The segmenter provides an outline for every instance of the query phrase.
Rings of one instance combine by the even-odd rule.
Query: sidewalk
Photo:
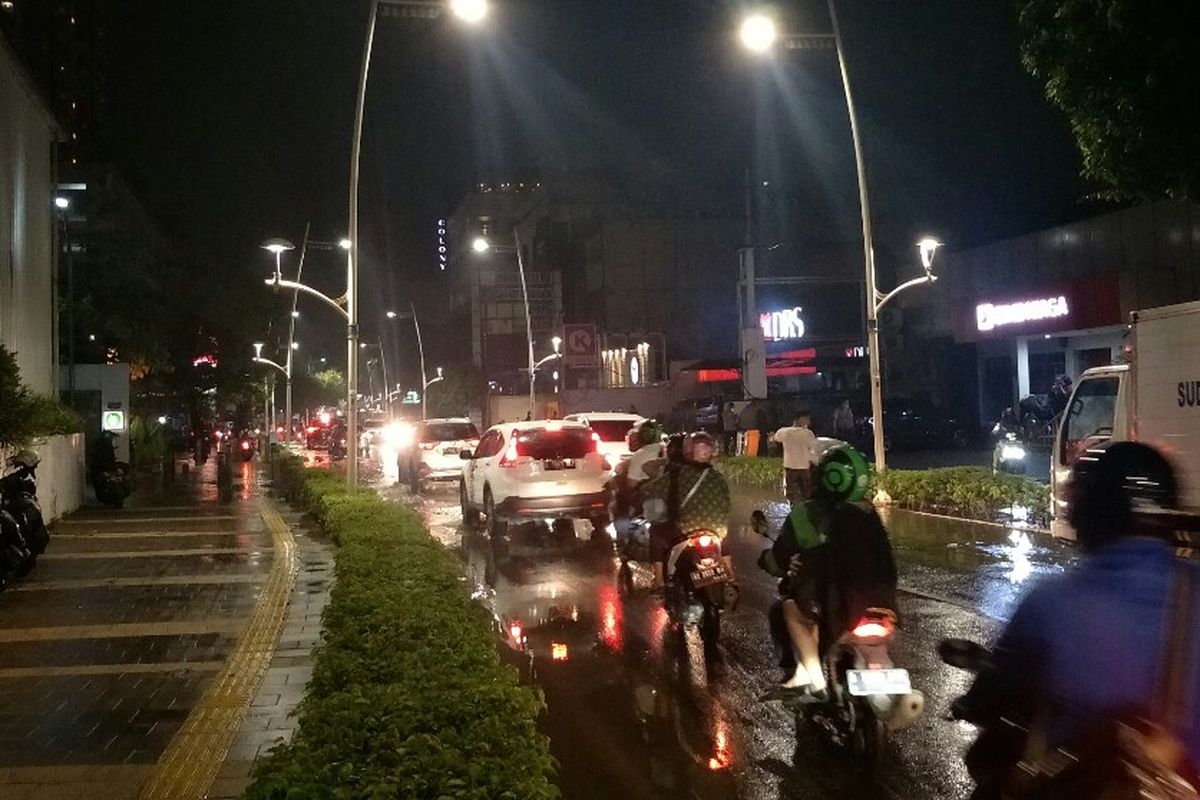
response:
[[[160,493],[136,492],[125,511],[87,509],[53,526],[51,545],[31,574],[0,594],[0,796],[8,800],[132,800],[139,797],[200,798],[210,792],[231,798],[241,791],[255,754],[291,730],[287,715],[304,691],[308,652],[319,634],[319,618],[331,574],[329,549],[294,532],[261,494],[253,464],[235,465],[235,480],[241,483],[231,504],[217,503],[215,459]],[[306,572],[295,578],[301,558]]]

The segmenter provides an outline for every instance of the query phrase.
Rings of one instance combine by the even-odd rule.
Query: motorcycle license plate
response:
[[[698,588],[729,580],[729,572],[724,562],[718,561],[712,565],[694,570],[691,574],[691,580],[693,587]]]
[[[911,693],[911,684],[908,672],[904,669],[882,669],[878,670],[847,670],[847,683],[850,694],[857,696],[884,695],[905,695]]]

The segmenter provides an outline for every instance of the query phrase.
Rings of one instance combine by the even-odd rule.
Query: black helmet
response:
[[[1153,448],[1137,442],[1108,442],[1082,452],[1073,467],[1069,485],[1068,520],[1076,530],[1080,544],[1089,549],[1094,549],[1121,537],[1153,532],[1162,524],[1152,516],[1178,508],[1177,483],[1173,468],[1163,455]]]

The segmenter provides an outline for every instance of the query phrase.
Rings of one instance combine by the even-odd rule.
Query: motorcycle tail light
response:
[[[701,548],[706,549],[712,546],[715,542],[715,537],[709,534],[702,534],[696,538],[697,545]]]
[[[249,450],[252,444],[247,440],[242,440],[239,447],[243,450]]]
[[[884,619],[867,617],[859,620],[853,628],[851,632],[854,637],[861,639],[867,639],[888,638],[892,633],[893,627],[890,621]]]

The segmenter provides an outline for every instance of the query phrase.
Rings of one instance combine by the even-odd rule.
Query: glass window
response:
[[[1064,420],[1062,438],[1063,444],[1062,461],[1071,464],[1082,449],[1102,439],[1112,435],[1120,378],[1114,377],[1085,379],[1079,383]]]
[[[500,450],[503,443],[503,436],[497,431],[489,431],[483,438],[477,447],[475,455],[476,458],[488,457],[497,454]]]
[[[580,428],[565,428],[556,430],[536,429],[522,431],[519,435],[518,452],[522,455],[541,460],[576,459],[582,458],[592,451],[592,430]]]
[[[602,442],[623,442],[633,425],[633,421],[623,420],[590,420],[589,424],[592,430],[598,434]]]
[[[423,426],[421,437],[421,442],[445,442],[458,441],[478,438],[478,430],[472,423],[465,422],[461,423],[429,423]]]

